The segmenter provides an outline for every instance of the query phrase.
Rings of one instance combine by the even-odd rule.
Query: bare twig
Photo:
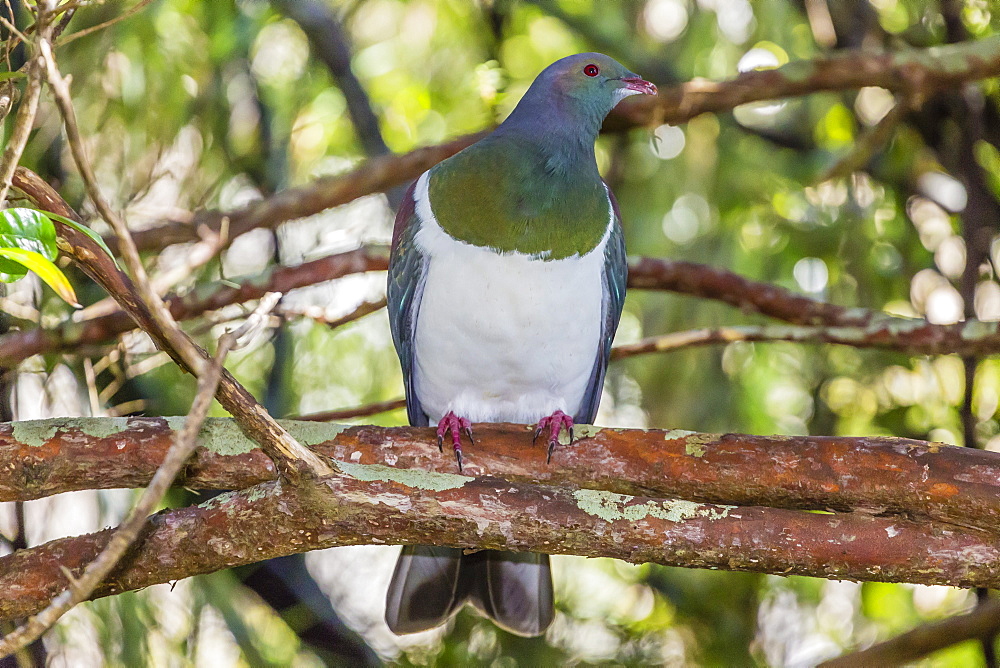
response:
[[[126,10],[119,15],[100,24],[79,31],[59,40],[57,46],[61,46],[75,40],[105,29],[132,16],[140,11],[150,4],[153,0],[140,0],[137,4]]]
[[[290,307],[280,307],[275,310],[276,314],[284,318],[301,317],[308,318],[319,324],[325,325],[331,329],[335,329],[355,321],[379,310],[386,306],[386,300],[383,296],[380,300],[363,302],[350,312],[336,319],[329,319],[326,315],[325,309],[318,307],[309,307],[298,309]]]
[[[32,129],[39,102],[44,65],[37,48],[27,66],[27,83],[24,96],[20,104],[11,135],[6,148],[0,158],[0,206],[3,206],[15,172]],[[51,26],[46,22],[42,22],[36,45],[48,39],[51,34]]]
[[[190,247],[185,254],[184,261],[164,272],[153,277],[152,284],[154,290],[161,295],[181,281],[193,275],[196,270],[216,258],[224,249],[227,243],[224,224],[221,234],[206,229],[202,240]]]
[[[331,422],[339,420],[369,416],[403,408],[406,404],[405,399],[399,399],[372,403],[351,408],[320,412],[291,417],[290,419],[309,421]]]

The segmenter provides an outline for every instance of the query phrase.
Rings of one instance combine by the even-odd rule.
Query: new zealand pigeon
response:
[[[388,306],[393,340],[402,366],[409,421],[414,426],[436,425],[439,445],[449,434],[461,469],[461,436],[472,438],[471,422],[537,423],[536,437],[546,431],[550,451],[563,428],[594,421],[614,335],[625,295],[626,258],[617,204],[598,172],[593,145],[605,117],[620,100],[633,94],[655,94],[657,88],[603,54],[587,53],[567,57],[550,65],[537,77],[510,116],[492,134],[427,171],[409,188],[395,221],[388,277]],[[400,556],[387,594],[386,621],[397,634],[420,632],[442,624],[467,602],[509,631],[525,636],[541,635],[553,619],[553,597],[548,555],[487,550],[468,554],[453,548],[406,546]]]

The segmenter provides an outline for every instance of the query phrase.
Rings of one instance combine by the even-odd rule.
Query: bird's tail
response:
[[[407,634],[431,629],[444,623],[465,603],[469,603],[493,620],[501,628],[522,636],[536,636],[544,633],[554,616],[552,583],[548,555],[544,554],[484,550],[465,555],[461,549],[425,546],[405,546],[398,560],[388,591],[386,605],[386,620],[393,633]]]

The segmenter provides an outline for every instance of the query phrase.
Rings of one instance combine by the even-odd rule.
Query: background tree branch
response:
[[[705,113],[723,113],[750,102],[806,95],[823,91],[839,91],[877,86],[904,93],[917,102],[935,91],[1000,74],[1000,37],[991,38],[926,49],[910,49],[893,53],[843,52],[828,58],[794,62],[772,70],[746,72],[724,82],[695,81],[660,89],[659,96],[625,100],[607,119],[605,131],[617,131],[663,123],[680,124]],[[159,250],[170,244],[196,240],[200,225],[218,232],[225,217],[229,219],[230,239],[258,227],[273,227],[290,220],[305,217],[363,196],[388,190],[416,178],[425,170],[481,139],[485,132],[460,137],[440,145],[420,148],[403,155],[389,155],[372,158],[345,175],[321,178],[308,185],[285,190],[258,202],[231,212],[206,211],[197,213],[190,223],[171,223],[135,233],[133,237],[140,251]]]

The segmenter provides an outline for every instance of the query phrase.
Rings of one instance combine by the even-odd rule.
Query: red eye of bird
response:
[[[586,75],[590,77],[594,77],[598,75],[600,71],[598,66],[594,64],[589,64],[585,66],[583,71]]]

